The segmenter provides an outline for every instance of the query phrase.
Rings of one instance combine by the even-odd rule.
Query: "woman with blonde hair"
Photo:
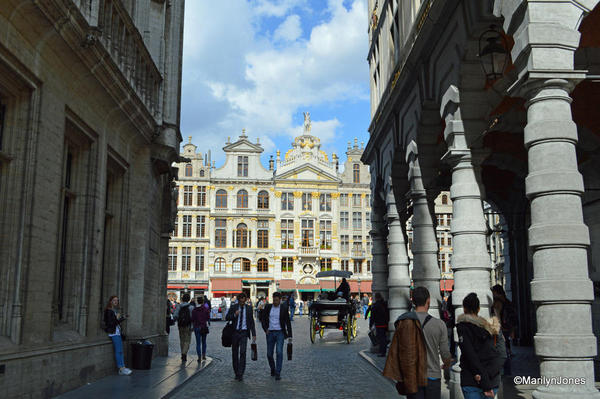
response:
[[[119,369],[119,375],[129,375],[133,372],[124,366],[124,362],[121,324],[128,316],[120,313],[119,304],[119,299],[116,295],[112,295],[109,299],[104,311],[104,328],[108,335],[112,340],[115,353],[116,364]]]

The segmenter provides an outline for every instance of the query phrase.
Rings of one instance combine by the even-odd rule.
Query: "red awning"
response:
[[[188,285],[188,288],[191,289],[208,289],[208,285],[206,284],[202,285]]]
[[[318,284],[298,284],[297,287],[300,292],[319,292],[320,290],[320,285]]]
[[[363,293],[370,293],[371,291],[371,287],[372,281],[361,281],[360,286],[360,292]],[[359,291],[359,286],[358,281],[356,281],[350,280],[349,282],[348,280],[350,287],[350,291],[353,293],[358,293]]]
[[[184,287],[184,285],[182,284],[168,284],[167,287],[169,289],[183,289]]]
[[[292,291],[296,289],[296,281],[293,279],[282,279],[284,280],[279,280],[279,290],[284,291]]]
[[[228,294],[241,293],[242,291],[242,283],[241,279],[229,279],[223,278],[225,279],[211,279],[212,287],[212,293],[224,293]]]
[[[320,284],[321,289],[326,290],[330,290],[332,291],[336,289],[335,284],[336,283],[332,280],[322,280],[321,279]]]
[[[443,291],[451,291],[453,290],[454,280],[452,279],[444,279],[440,280],[440,290]]]

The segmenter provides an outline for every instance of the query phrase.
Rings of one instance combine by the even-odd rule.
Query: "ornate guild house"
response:
[[[183,147],[185,161],[179,164],[179,195],[176,227],[169,246],[168,295],[177,299],[184,290],[195,295],[205,294],[212,298],[246,292],[252,300],[272,294],[276,290],[295,293],[296,297],[311,299],[321,290],[334,290],[334,280],[314,278],[318,271],[335,269],[352,271],[353,275],[349,282],[353,293],[371,293],[370,178],[368,167],[359,161],[363,151],[356,141],[348,147],[342,173],[336,153],[329,156],[322,150],[319,138],[311,134],[310,116],[305,112],[304,133],[296,138],[283,158],[278,150],[275,161],[271,156],[268,169],[262,166],[260,159],[263,149],[259,142],[251,142],[244,131],[236,142],[228,141],[223,149],[226,155],[224,165],[217,169],[210,161],[210,153],[202,156],[191,141]]]

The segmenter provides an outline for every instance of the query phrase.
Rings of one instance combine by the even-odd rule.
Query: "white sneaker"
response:
[[[119,370],[119,375],[129,375],[133,372],[131,370],[125,367],[124,367],[120,369]]]

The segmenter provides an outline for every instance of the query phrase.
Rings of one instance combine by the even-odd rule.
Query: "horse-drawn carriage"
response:
[[[357,310],[356,304],[349,300],[330,292],[327,298],[320,298],[312,303],[310,310],[310,339],[314,344],[317,333],[322,339],[325,329],[337,329],[343,331],[346,342],[349,343],[357,336],[357,322],[356,318]],[[347,278],[351,276],[352,272],[335,270],[316,273],[316,278],[327,277],[342,277]]]

